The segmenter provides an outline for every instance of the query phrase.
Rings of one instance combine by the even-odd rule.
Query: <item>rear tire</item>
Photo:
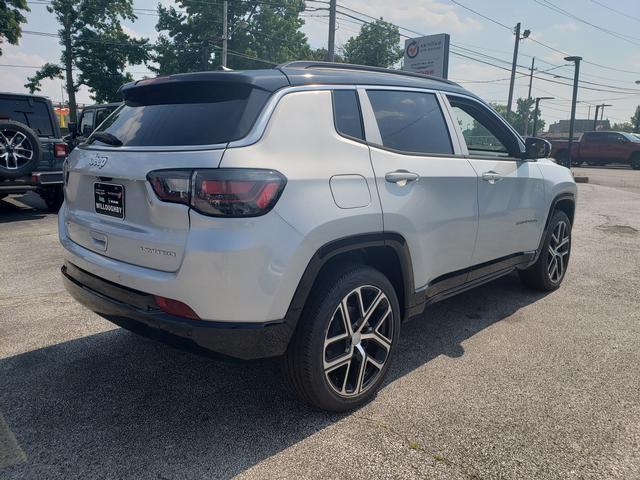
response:
[[[57,213],[61,206],[64,201],[64,194],[63,189],[60,185],[59,187],[48,187],[39,192],[41,197],[47,206],[47,210],[53,213]]]
[[[325,275],[316,282],[306,304],[296,330],[283,360],[283,373],[286,380],[300,399],[311,406],[328,411],[341,412],[351,410],[364,404],[374,397],[386,375],[399,337],[400,325],[400,310],[396,293],[390,282],[381,272],[365,265],[351,265],[333,271]]]
[[[568,151],[564,150],[562,150],[557,153],[555,158],[558,164],[563,166],[568,167],[569,164]]]
[[[636,153],[632,156],[631,161],[631,167],[635,170],[640,170],[640,153]]]
[[[567,215],[561,211],[555,211],[550,221],[541,252],[536,262],[525,270],[519,271],[520,278],[524,284],[532,288],[543,291],[551,291],[559,288],[566,273],[570,256],[571,242],[571,224]]]

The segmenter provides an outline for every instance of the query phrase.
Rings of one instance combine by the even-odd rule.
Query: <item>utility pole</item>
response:
[[[221,63],[222,67],[226,68],[227,66],[228,38],[228,1],[224,0],[223,5],[223,35],[222,42],[223,40],[222,51],[222,56]]]
[[[640,105],[639,105],[636,110],[635,119],[635,129],[634,127],[635,133],[640,133]]]
[[[519,45],[521,24],[522,23],[518,22],[515,28],[515,41],[510,80],[510,84],[508,97],[507,112],[506,111],[507,120],[510,120],[512,108],[513,94],[515,78]]]
[[[528,92],[528,99],[531,99],[531,95],[532,85],[533,75],[535,68],[534,69],[535,63],[535,57],[532,57],[532,61],[530,71],[530,76]]]
[[[532,136],[535,137],[537,134],[538,117],[539,113],[539,104],[541,100],[548,99],[553,99],[556,97],[537,97],[535,100],[534,119]]]
[[[601,105],[596,105],[594,120],[593,127],[593,131],[596,131],[597,127],[598,117],[599,111],[601,107]]]
[[[579,76],[579,70],[582,57],[576,56],[569,56],[564,58],[565,61],[574,62],[574,78],[571,111],[569,131],[569,138],[567,151],[568,157],[567,161],[569,165],[564,165],[568,168],[570,168],[572,161],[572,152],[575,117],[577,99]]]
[[[335,62],[335,40],[336,20],[336,16],[337,0],[330,0],[329,9],[329,22],[328,45],[327,52],[326,61],[331,62]]]
[[[530,75],[528,93],[528,100],[531,100],[532,83],[535,63],[535,57],[532,57],[532,61],[530,71]],[[523,133],[525,137],[528,135],[529,123],[530,117],[530,105],[525,113],[524,131]]]

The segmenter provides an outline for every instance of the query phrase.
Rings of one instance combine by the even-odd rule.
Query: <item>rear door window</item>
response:
[[[142,87],[128,98],[123,106],[114,112],[96,131],[109,133],[121,141],[123,146],[194,146],[219,144],[239,139],[247,134],[270,95],[268,92],[242,84],[215,82],[178,82],[171,84],[151,85],[147,87]],[[89,143],[102,144],[97,139],[90,138]]]
[[[357,94],[356,90],[335,90],[333,93],[333,104],[336,129],[340,134],[360,140],[364,140],[364,136],[360,110]]]
[[[5,118],[25,124],[36,132],[39,136],[50,137],[54,136],[54,128],[48,104],[44,101],[35,99],[30,101],[25,98],[4,98],[0,100],[0,118]]]
[[[370,90],[367,93],[373,109],[384,147],[406,153],[429,154],[452,154],[453,150],[451,141],[445,121],[435,94],[410,91]]]

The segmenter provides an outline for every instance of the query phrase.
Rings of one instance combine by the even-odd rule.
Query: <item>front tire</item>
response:
[[[387,278],[380,272],[368,266],[354,265],[336,270],[322,277],[316,284],[306,304],[301,318],[283,361],[283,374],[298,397],[311,406],[328,411],[342,412],[361,406],[374,397],[386,375],[399,337],[400,325],[400,311],[396,292]]]
[[[571,244],[571,224],[567,215],[561,211],[555,211],[550,221],[543,246],[537,261],[531,266],[519,272],[520,277],[524,284],[535,289],[543,291],[551,291],[559,288],[566,273],[570,256]]]
[[[631,159],[631,165],[632,169],[636,170],[640,170],[640,153],[637,153],[633,155]]]

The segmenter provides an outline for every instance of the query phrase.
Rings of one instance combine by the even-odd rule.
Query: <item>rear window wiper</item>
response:
[[[118,147],[123,145],[122,141],[112,134],[107,132],[95,132],[91,135],[92,139],[93,139],[109,145]]]

